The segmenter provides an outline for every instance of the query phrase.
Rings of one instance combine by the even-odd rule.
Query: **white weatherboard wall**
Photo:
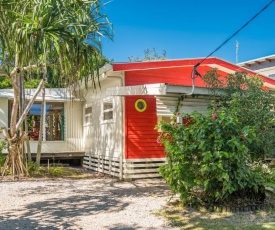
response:
[[[190,114],[195,111],[204,114],[206,113],[210,102],[209,98],[200,96],[201,97],[194,97],[190,96],[190,97],[184,99],[180,102],[179,111],[181,113],[185,113]],[[157,115],[160,116],[169,117],[173,115],[175,113],[178,102],[178,97],[179,99],[180,95],[176,96],[174,95],[170,95],[172,96],[158,96],[156,97],[157,111]]]
[[[87,156],[91,156],[97,159],[101,159],[103,165],[105,160],[109,162],[111,161],[116,162],[116,167],[119,167],[118,163],[120,157],[123,152],[123,144],[124,140],[123,135],[123,97],[115,96],[108,96],[106,93],[106,89],[112,87],[120,86],[122,80],[118,78],[111,78],[109,79],[104,79],[101,83],[101,88],[97,87],[96,91],[92,90],[84,91],[84,95],[86,102],[83,107],[83,111],[85,110],[85,106],[92,106],[92,115],[91,124],[83,126],[84,132],[84,149]],[[103,109],[103,101],[112,101],[114,110],[113,111],[114,120],[110,122],[104,122],[102,113]],[[89,168],[94,169],[91,163],[89,163]]]
[[[83,106],[83,102],[79,101],[66,101],[64,107],[65,105],[65,136],[66,146],[68,151],[84,151],[83,140],[83,109],[82,111]]]
[[[83,119],[82,112],[82,102],[78,101],[64,101],[64,115],[65,123],[64,121],[65,129],[64,141],[43,141],[42,146],[42,153],[52,153],[78,151],[83,151],[83,125],[82,117]],[[37,153],[37,147],[38,141],[30,141],[31,153]]]

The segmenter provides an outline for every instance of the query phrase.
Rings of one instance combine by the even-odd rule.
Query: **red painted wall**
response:
[[[125,84],[126,86],[130,86],[146,84],[162,83],[175,84],[188,85],[188,86],[192,85],[191,80],[192,82],[191,75],[193,68],[192,66],[185,66],[183,67],[170,68],[160,69],[140,70],[130,71],[125,72]],[[207,66],[203,66],[198,68],[198,71],[202,74],[206,73],[207,71],[211,69],[211,68]],[[203,86],[205,85],[201,78],[196,78],[196,86]]]
[[[125,137],[126,159],[149,158],[164,158],[164,147],[159,145],[156,141],[158,137],[158,132],[154,129],[157,123],[156,106],[156,99],[152,96],[126,96],[125,99]],[[137,99],[142,99],[146,101],[147,105],[147,109],[143,112],[138,112],[135,108],[135,103]]]
[[[125,159],[152,158],[161,158],[165,157],[164,152],[164,147],[157,143],[158,134],[157,130],[154,129],[157,123],[156,100],[154,96],[125,96]],[[191,85],[191,73],[194,66],[184,66],[182,67],[158,69],[141,70],[125,71],[125,85],[129,86],[158,83],[165,83],[187,85]],[[147,110],[143,112],[136,111],[135,106],[136,99],[144,99],[147,103]],[[202,75],[212,68],[206,66],[202,66],[197,69]],[[205,86],[201,78],[196,78],[196,86]],[[222,72],[218,71],[222,75],[226,75]]]
[[[160,158],[164,157],[164,147],[155,142],[159,134],[154,129],[157,123],[156,106],[156,99],[152,96],[125,96],[125,159],[150,158]],[[188,60],[163,61],[149,62],[131,63],[113,64],[113,71],[125,71],[125,86],[130,86],[146,84],[161,83],[175,84],[191,86],[191,75],[194,65],[202,59],[192,59]],[[215,58],[209,58],[204,61],[202,65],[197,68],[198,72],[203,76],[208,71],[212,68],[206,64],[215,64],[223,67],[223,71],[218,69],[218,73],[222,76],[225,76],[229,73],[223,72],[228,70],[239,71],[245,71],[253,75],[253,72],[219,59]],[[142,112],[135,111],[135,101],[138,99],[144,99],[147,103],[148,106],[146,111]],[[195,80],[195,86],[200,87],[206,87],[203,81],[199,76]],[[270,79],[264,78],[265,81],[275,85],[275,81]]]

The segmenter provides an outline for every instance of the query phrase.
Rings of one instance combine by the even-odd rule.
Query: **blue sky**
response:
[[[267,4],[270,0],[204,0],[113,0],[103,8],[103,12],[107,14],[110,21],[113,25],[114,31],[114,37],[113,42],[103,37],[103,54],[110,59],[114,59],[115,62],[127,62],[129,56],[137,56],[142,57],[146,48],[152,49],[155,48],[161,55],[162,49],[166,49],[166,59],[178,59],[204,57],[208,55],[223,42]],[[236,39],[239,43],[238,60],[240,62],[275,54],[275,21],[274,17],[275,9],[275,2],[217,52],[212,55],[234,63],[236,62]]]

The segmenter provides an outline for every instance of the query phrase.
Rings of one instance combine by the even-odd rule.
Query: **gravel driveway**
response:
[[[166,202],[169,197],[169,190],[163,179],[155,179],[139,180],[131,182],[117,182],[116,180],[108,178],[102,178],[100,179],[72,180],[56,180],[9,182],[0,182],[0,209],[1,213],[0,218],[0,229],[6,230],[23,229],[86,229],[93,230],[108,229],[112,230],[119,229],[127,230],[142,229],[176,229],[168,226],[164,219],[153,214],[160,210]]]

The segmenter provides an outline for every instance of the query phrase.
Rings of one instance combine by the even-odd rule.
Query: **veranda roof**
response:
[[[72,96],[71,98],[70,93],[67,88],[54,88],[50,89],[49,88],[45,89],[45,99],[48,101],[67,101],[72,100]],[[0,89],[0,98],[6,98],[10,99],[14,98],[14,96],[13,89]],[[27,100],[31,98],[34,93],[36,89],[25,89],[25,99]],[[42,98],[41,91],[35,100],[42,100]]]

